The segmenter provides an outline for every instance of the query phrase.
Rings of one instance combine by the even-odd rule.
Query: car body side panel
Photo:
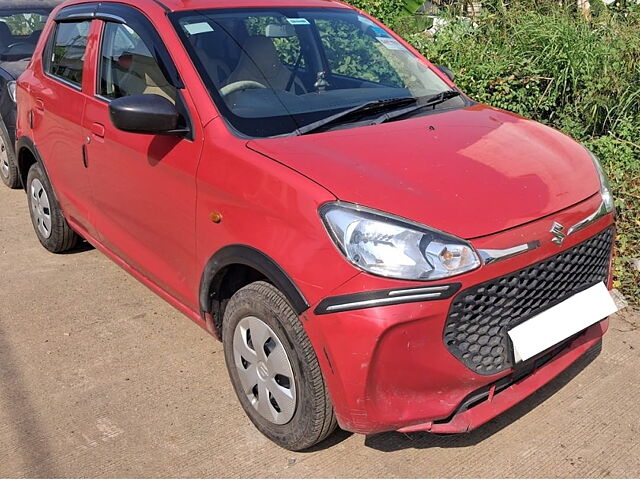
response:
[[[20,78],[29,85],[31,101],[22,103],[23,94],[19,93],[22,134],[30,136],[36,145],[42,158],[61,207],[67,218],[82,226],[86,231],[93,232],[91,217],[92,196],[88,173],[84,167],[82,146],[84,141],[79,121],[82,117],[90,83],[86,75],[83,78],[82,90],[75,88],[45,74],[43,68],[43,49],[46,42],[41,39],[35,52],[31,68]],[[87,52],[96,40],[94,25],[89,33]],[[49,23],[42,37],[47,38],[53,29],[53,23]]]
[[[325,231],[317,209],[323,204],[336,199],[329,192],[296,172],[268,158],[244,148],[244,141],[231,136],[222,120],[217,119],[208,125],[205,134],[207,142],[198,175],[197,239],[198,265],[201,270],[217,251],[227,245],[242,244],[249,245],[267,255],[286,272],[308,302],[317,302],[322,295],[359,273],[354,267],[342,258]],[[220,223],[211,222],[211,213],[218,213],[223,217]]]
[[[96,96],[97,56],[100,42],[96,42],[91,53],[92,62],[85,65],[85,74],[92,79],[83,119],[82,133],[86,143],[87,163],[93,198],[93,220],[100,242],[128,264],[142,272],[163,289],[183,303],[197,306],[197,273],[195,269],[195,205],[196,199],[195,178],[203,144],[203,137],[199,119],[195,113],[194,103],[185,89],[182,94],[188,109],[193,112],[192,117],[194,140],[173,136],[151,135],[123,132],[114,127],[110,119],[108,101]],[[99,36],[102,21],[94,21]]]

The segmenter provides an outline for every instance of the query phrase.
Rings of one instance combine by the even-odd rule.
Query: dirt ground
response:
[[[0,477],[487,477],[640,477],[640,315],[627,310],[613,319],[600,356],[584,359],[551,385],[478,431],[462,436],[387,433],[368,437],[340,432],[311,453],[290,453],[275,446],[256,432],[239,407],[227,378],[221,345],[98,252],[88,248],[59,257],[42,250],[31,228],[24,192],[3,189],[0,196]]]

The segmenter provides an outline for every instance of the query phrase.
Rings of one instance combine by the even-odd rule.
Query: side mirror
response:
[[[135,133],[158,135],[184,135],[186,131],[178,128],[180,116],[175,106],[167,99],[161,96],[153,94],[144,94],[123,97],[113,100],[109,106],[109,110],[111,121],[116,128],[123,131]]]
[[[437,68],[442,72],[453,82],[454,82],[455,76],[453,72],[447,67],[442,65],[437,65]]]

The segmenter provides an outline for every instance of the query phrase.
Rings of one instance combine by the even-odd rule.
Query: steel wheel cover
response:
[[[257,412],[265,419],[277,425],[283,425],[291,421],[295,413],[297,404],[296,387],[295,379],[289,358],[280,339],[268,325],[256,317],[246,317],[239,322],[235,329],[233,339],[233,350],[234,360],[243,393]]]
[[[0,172],[4,178],[9,178],[9,160],[8,155],[7,148],[3,140],[0,137]]]
[[[35,178],[32,182],[30,187],[31,207],[33,217],[36,222],[37,229],[44,239],[48,239],[51,235],[51,230],[52,224],[50,203],[46,192],[43,185],[39,179]]]

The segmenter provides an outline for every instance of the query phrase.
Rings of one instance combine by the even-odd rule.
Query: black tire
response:
[[[299,451],[313,446],[325,439],[336,429],[337,423],[333,409],[315,352],[297,315],[293,310],[282,293],[271,284],[264,282],[255,282],[239,290],[230,300],[224,313],[223,335],[225,358],[228,370],[234,389],[245,412],[260,432],[275,443],[288,450]],[[261,320],[275,333],[285,350],[295,379],[296,399],[295,413],[288,423],[279,425],[262,416],[250,402],[243,390],[237,367],[234,360],[234,334],[239,323],[249,317],[255,317]]]
[[[72,249],[78,245],[80,238],[69,226],[55,198],[49,181],[42,168],[39,163],[34,163],[30,169],[27,178],[27,189],[29,209],[33,226],[40,243],[48,250],[53,253],[62,253]],[[34,194],[34,187],[39,183],[46,194],[49,206],[48,211],[50,218],[49,236],[45,235],[38,226],[38,217],[34,208],[35,201]]]
[[[18,172],[14,149],[4,122],[0,120],[0,161],[3,165],[0,165],[0,177],[6,186],[12,189],[18,189],[21,185],[21,181]]]

